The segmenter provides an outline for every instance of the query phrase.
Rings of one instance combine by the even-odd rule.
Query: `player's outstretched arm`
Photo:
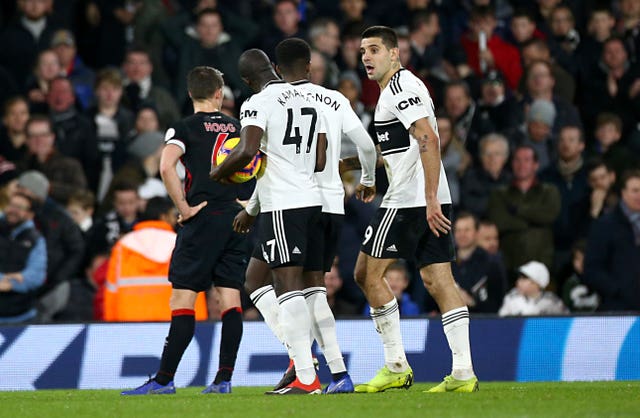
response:
[[[441,159],[439,143],[439,139],[437,135],[426,118],[421,118],[412,123],[409,131],[414,138],[418,141],[421,161],[425,179],[425,193],[427,204],[427,221],[432,232],[438,237],[440,233],[447,234],[451,229],[451,222],[442,212],[441,206],[437,198],[437,194],[439,182]]]
[[[214,165],[209,175],[212,180],[219,181],[227,178],[247,165],[257,153],[259,149],[261,139],[263,135],[263,129],[252,125],[242,127],[239,143],[231,152],[220,165]]]
[[[177,172],[176,167],[178,160],[184,153],[181,147],[175,144],[167,144],[164,148],[162,152],[160,164],[160,173],[166,189],[169,195],[179,212],[178,222],[183,223],[187,221],[197,214],[208,202],[205,201],[193,207],[188,204],[182,186],[182,184]]]

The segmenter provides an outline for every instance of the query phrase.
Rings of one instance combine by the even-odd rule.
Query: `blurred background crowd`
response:
[[[125,234],[158,221],[175,228],[176,216],[157,172],[165,128],[192,111],[186,88],[186,73],[197,64],[220,68],[227,83],[222,111],[233,116],[250,93],[235,69],[242,50],[261,47],[273,60],[276,43],[290,36],[305,38],[313,48],[310,81],[341,91],[374,137],[372,118],[380,87],[366,78],[359,56],[360,33],[371,24],[388,25],[398,31],[401,64],[426,82],[434,101],[444,163],[453,198],[457,262],[452,266],[461,292],[471,311],[504,315],[560,314],[573,312],[640,311],[640,0],[321,0],[10,0],[0,3],[0,213],[0,322],[108,320],[105,298],[112,246]],[[377,204],[364,205],[352,196],[358,173],[345,173],[346,215],[338,258],[326,281],[329,299],[337,316],[367,314],[364,297],[353,281],[353,268],[362,237]],[[399,260],[385,275],[405,316],[437,313],[437,307],[426,293],[411,261]],[[381,197],[387,187],[384,168],[377,171],[377,190]],[[343,141],[343,156],[355,155],[353,144]],[[214,297],[209,299],[210,318],[216,318]],[[246,318],[257,317],[247,300]]]

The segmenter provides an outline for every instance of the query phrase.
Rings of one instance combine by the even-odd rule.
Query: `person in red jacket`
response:
[[[466,53],[469,66],[480,76],[493,69],[499,70],[504,76],[509,89],[515,90],[523,73],[519,50],[505,41],[494,33],[496,26],[495,12],[493,6],[474,6],[471,12],[469,25],[470,29],[461,39],[461,43]],[[483,36],[486,37],[486,48],[480,40]]]

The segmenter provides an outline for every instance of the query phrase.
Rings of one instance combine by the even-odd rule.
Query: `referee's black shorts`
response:
[[[211,286],[241,289],[244,283],[245,272],[250,252],[250,248],[246,235],[234,232],[232,227],[233,219],[241,208],[235,205],[222,209],[210,208],[208,204],[197,215],[186,223],[178,230],[175,248],[172,257],[169,270],[169,280],[175,287],[193,290],[197,292],[208,290]]]

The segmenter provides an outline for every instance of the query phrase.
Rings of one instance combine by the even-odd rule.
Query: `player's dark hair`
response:
[[[395,31],[389,27],[383,26],[371,26],[365,30],[362,34],[362,38],[370,38],[377,37],[381,39],[383,44],[389,49],[398,47],[397,35]]]
[[[276,47],[276,58],[278,66],[283,70],[288,71],[294,71],[298,69],[303,68],[310,63],[311,57],[311,48],[307,42],[299,38],[289,38],[280,42]]]
[[[192,69],[187,76],[187,88],[191,96],[192,100],[196,101],[209,99],[213,97],[216,91],[220,90],[224,86],[223,74],[218,70],[212,67],[206,66],[199,66]]]
[[[159,220],[163,214],[164,216],[170,211],[174,209],[174,205],[171,200],[165,197],[153,197],[147,201],[145,209],[141,216],[140,220],[145,221],[155,220]]]
[[[462,219],[470,219],[473,221],[474,229],[478,231],[479,225],[479,221],[477,217],[472,213],[467,211],[461,211],[458,215],[456,221],[458,221]]]

